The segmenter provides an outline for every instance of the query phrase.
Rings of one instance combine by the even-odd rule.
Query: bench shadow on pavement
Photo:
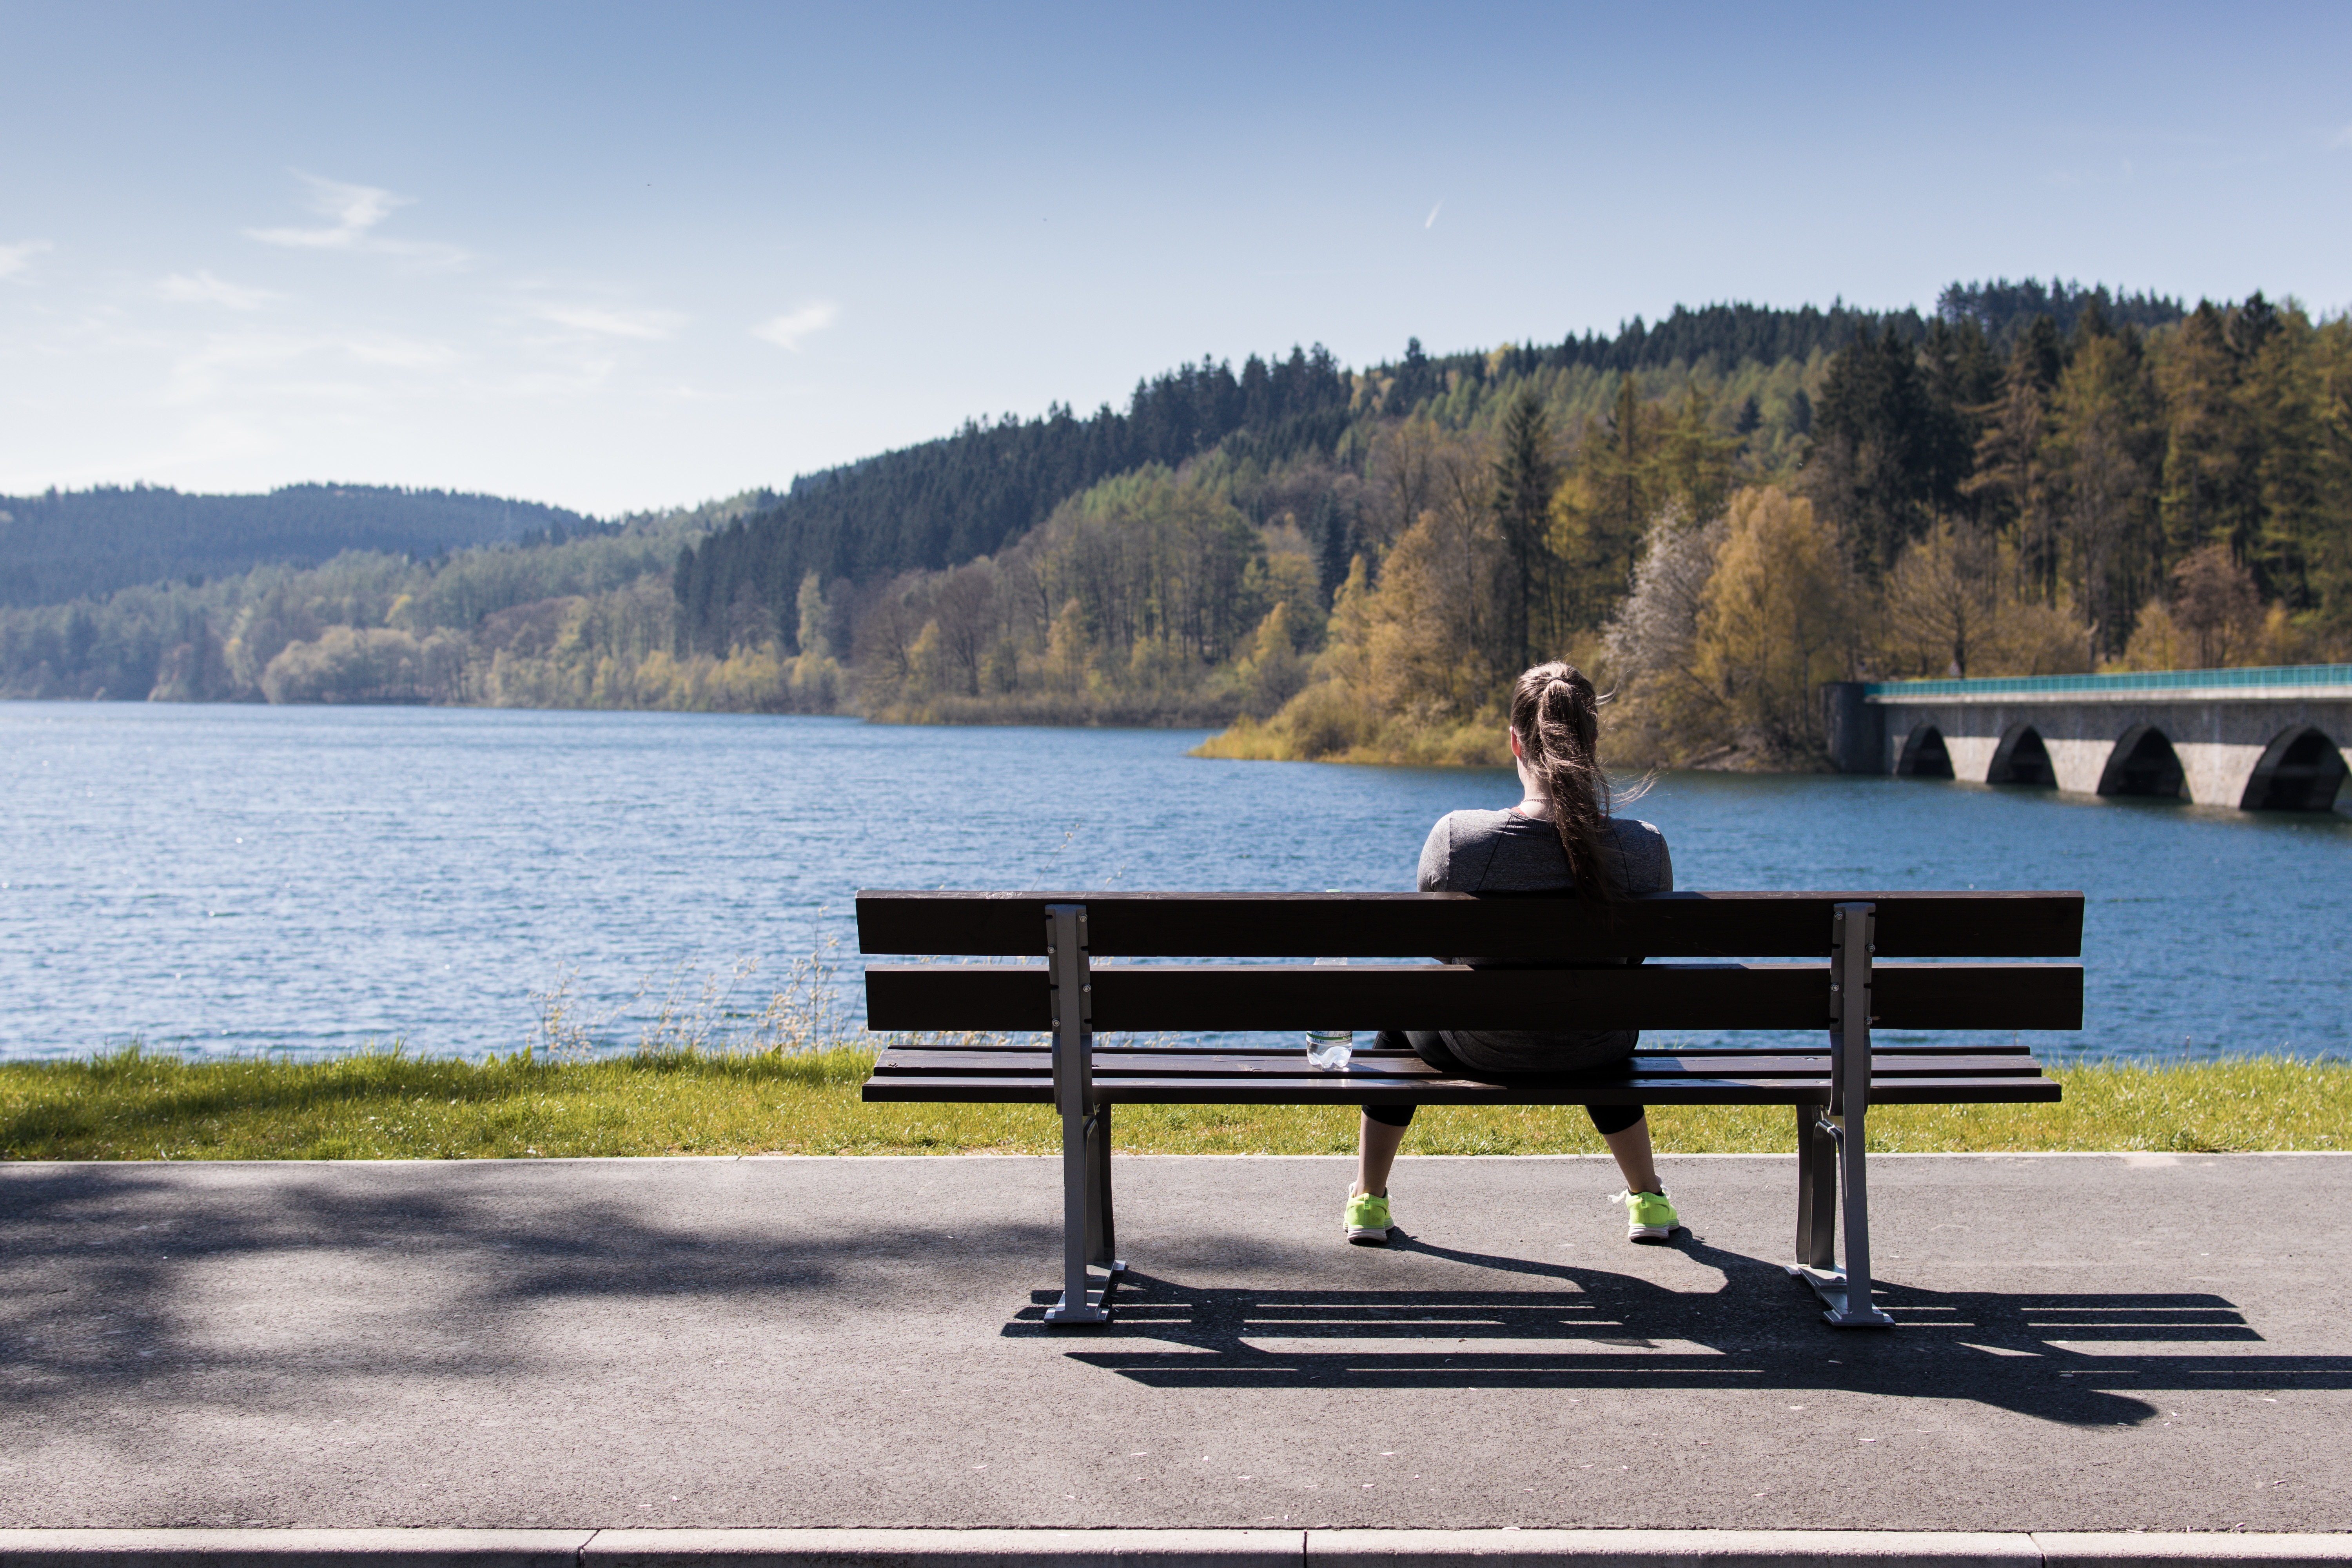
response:
[[[1813,1294],[1775,1265],[1680,1236],[1677,1249],[1725,1275],[1719,1291],[1678,1290],[1603,1268],[1468,1252],[1403,1237],[1388,1250],[1492,1271],[1526,1282],[1482,1289],[1205,1288],[1130,1270],[1116,1293],[1117,1320],[1105,1330],[1054,1330],[1041,1321],[1055,1293],[1039,1291],[1003,1332],[1052,1337],[1074,1360],[1152,1386],[1197,1389],[1297,1387],[1850,1391],[1899,1397],[1968,1400],[2069,1426],[2135,1425],[2161,1413],[2137,1392],[2352,1388],[2352,1356],[2276,1355],[2219,1348],[2263,1342],[2234,1302],[2215,1293],[1943,1292],[1881,1280],[1876,1300],[1898,1323],[1894,1331],[1837,1331],[1822,1324]],[[2107,1355],[2088,1348],[2105,1342],[2131,1347]]]

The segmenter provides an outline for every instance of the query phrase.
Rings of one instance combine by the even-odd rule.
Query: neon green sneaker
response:
[[[1366,1194],[1350,1195],[1344,1211],[1343,1223],[1349,1243],[1360,1246],[1386,1246],[1392,1225],[1388,1197]]]
[[[1680,1223],[1676,1211],[1662,1192],[1651,1193],[1620,1192],[1612,1201],[1624,1203],[1627,1208],[1627,1240],[1636,1244],[1661,1245],[1668,1242]]]

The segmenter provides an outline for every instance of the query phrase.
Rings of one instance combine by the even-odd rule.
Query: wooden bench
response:
[[[1891,1326],[1871,1300],[1864,1122],[1871,1103],[2054,1102],[2061,1092],[2021,1044],[1872,1046],[1872,1029],[1998,1031],[2081,1028],[2080,964],[1984,961],[2078,957],[2084,901],[2079,892],[1669,893],[1632,900],[1603,911],[1569,899],[1440,893],[1045,893],[864,891],[856,899],[863,953],[1045,963],[874,964],[866,972],[869,1030],[1046,1035],[1048,1042],[918,1040],[883,1049],[862,1095],[868,1102],[1051,1102],[1063,1121],[1065,1294],[1045,1319],[1059,1325],[1108,1322],[1118,1274],[1111,1206],[1111,1108],[1116,1104],[1782,1104],[1795,1107],[1799,1175],[1794,1274],[1813,1287],[1835,1326]],[[1818,1048],[1643,1047],[1631,1060],[1531,1089],[1444,1078],[1410,1053],[1358,1051],[1346,1071],[1316,1071],[1303,1059],[1303,1030],[1563,1027],[1827,1031]],[[1095,1031],[1279,1031],[1264,1048],[1095,1048]],[[1378,959],[1402,953],[1474,954],[1525,968],[1386,962],[1314,966],[1303,955]],[[1292,959],[1291,963],[1168,963],[1201,959]],[[1835,1261],[1842,1196],[1844,1264]]]

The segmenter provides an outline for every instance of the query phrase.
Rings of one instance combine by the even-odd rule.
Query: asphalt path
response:
[[[1605,1163],[1573,1159],[1407,1159],[1394,1186],[1404,1238],[1384,1252],[1341,1245],[1337,1219],[1349,1166],[1336,1159],[1145,1157],[1117,1162],[1118,1230],[1136,1278],[1108,1330],[1050,1330],[1059,1186],[1052,1161],[992,1157],[400,1163],[21,1164],[0,1167],[0,1527],[447,1527],[589,1530],[772,1527],[2073,1531],[2345,1531],[2352,1518],[2352,1321],[2343,1304],[2352,1229],[2352,1157],[2301,1156],[1876,1157],[1872,1163],[1877,1261],[1893,1331],[1832,1331],[1780,1267],[1793,1229],[1793,1162],[1762,1157],[1669,1158],[1664,1170],[1695,1234],[1672,1248],[1625,1246]]]

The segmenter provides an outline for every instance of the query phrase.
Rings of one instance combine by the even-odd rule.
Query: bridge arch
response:
[[[2000,738],[1988,770],[1988,784],[2055,787],[2056,776],[2046,744],[2036,728],[2023,721],[2011,724]]]
[[[1904,741],[1896,760],[1895,771],[1897,776],[1949,779],[1955,776],[1946,742],[1939,729],[1931,723],[1922,722],[1915,725]]]
[[[2167,735],[2154,725],[2140,723],[2127,729],[2113,748],[2096,789],[2098,795],[2179,799],[2183,793],[2185,771]]]
[[[2348,771],[2340,750],[2332,739],[2313,725],[2300,724],[2289,728],[2272,741],[2255,765],[2240,805],[2243,810],[2330,812]]]

